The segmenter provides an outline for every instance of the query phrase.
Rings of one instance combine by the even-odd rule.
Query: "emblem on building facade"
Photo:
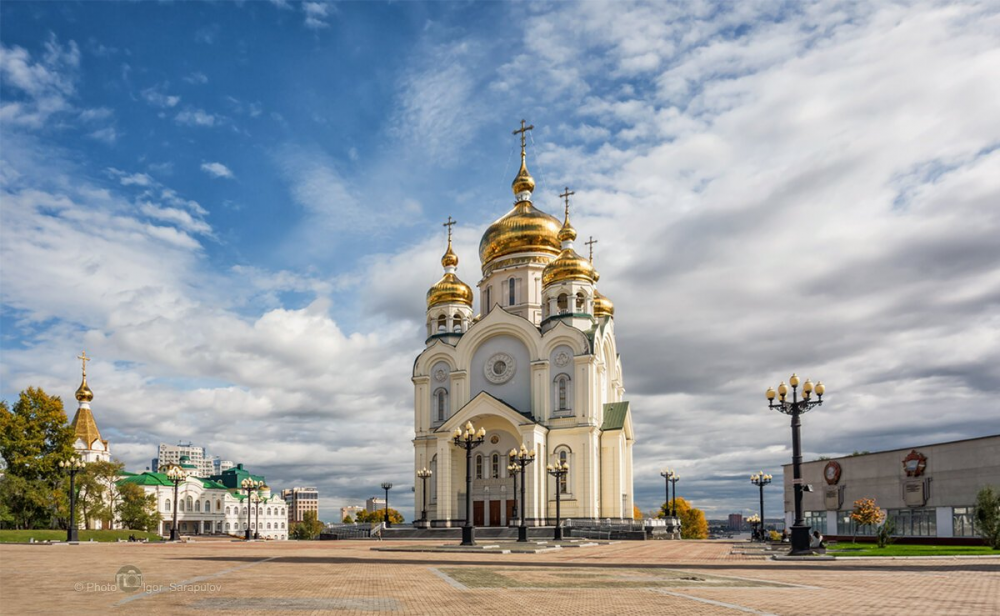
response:
[[[516,369],[516,363],[514,358],[508,354],[504,353],[496,353],[487,360],[484,367],[484,375],[489,382],[496,384],[502,384],[507,382],[514,376]]]
[[[842,467],[837,461],[830,461],[824,466],[823,476],[828,485],[836,485],[840,480],[842,473]]]
[[[921,453],[914,450],[912,450],[902,461],[903,467],[908,477],[918,477],[923,475],[926,465],[927,457]]]
[[[562,350],[556,357],[555,362],[557,366],[562,367],[566,366],[569,362],[570,358],[569,354]]]

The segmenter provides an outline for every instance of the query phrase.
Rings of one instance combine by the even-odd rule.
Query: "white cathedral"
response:
[[[482,314],[473,316],[473,290],[455,275],[459,260],[451,248],[451,219],[448,225],[448,247],[441,261],[446,273],[427,293],[427,341],[414,365],[415,409],[414,470],[431,469],[426,496],[428,525],[440,527],[461,526],[466,516],[466,450],[455,446],[451,432],[470,423],[485,430],[485,442],[473,451],[472,478],[473,525],[504,526],[515,524],[513,512],[521,507],[508,468],[507,452],[523,445],[536,454],[536,463],[526,465],[524,515],[529,526],[554,523],[558,489],[563,519],[631,519],[633,515],[633,429],[629,404],[624,398],[622,367],[615,343],[613,304],[595,288],[599,277],[590,258],[581,257],[573,248],[577,234],[569,219],[568,189],[564,222],[534,207],[531,198],[536,184],[526,168],[523,121],[520,170],[513,182],[514,208],[487,227],[479,247],[482,277],[478,284]],[[568,462],[570,472],[557,483],[546,471],[547,463]],[[422,511],[424,482],[416,482],[416,512]]]

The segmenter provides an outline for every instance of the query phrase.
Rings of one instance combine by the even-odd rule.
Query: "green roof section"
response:
[[[227,489],[242,489],[241,484],[244,479],[249,478],[265,483],[265,477],[252,474],[243,468],[243,464],[241,463],[235,467],[222,472],[221,474],[209,476],[207,479],[220,484]]]
[[[172,486],[173,484],[164,473],[154,472],[147,471],[143,473],[126,477],[117,481],[116,484],[132,484],[152,486]]]
[[[630,402],[625,401],[621,402],[607,403],[603,405],[604,419],[601,429],[602,431],[619,430],[624,429],[625,420],[629,412],[630,406]]]

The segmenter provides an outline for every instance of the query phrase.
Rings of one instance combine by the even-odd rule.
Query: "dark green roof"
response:
[[[629,412],[629,402],[623,401],[624,402],[607,403],[603,405],[604,415],[604,420],[600,430],[604,431],[615,430],[620,430],[624,428],[625,420]]]
[[[243,468],[242,462],[235,467],[224,471],[220,474],[210,476],[209,479],[220,484],[227,489],[241,489],[241,482],[248,477],[258,481],[266,483],[263,476],[251,474]]]
[[[147,471],[140,474],[126,477],[117,481],[118,484],[132,484],[157,486],[155,485],[172,486],[173,484],[164,473]]]

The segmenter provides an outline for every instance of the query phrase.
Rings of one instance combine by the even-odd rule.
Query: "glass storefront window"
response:
[[[810,527],[810,532],[817,530],[824,535],[827,533],[827,515],[826,511],[805,511],[803,516],[805,525]]]
[[[877,527],[869,525],[859,525],[851,518],[852,510],[838,512],[837,534],[843,536],[874,536],[877,531]]]
[[[890,510],[888,515],[895,521],[895,530],[893,534],[899,536],[936,536],[936,511],[932,508],[921,508],[919,509],[904,509]]]
[[[953,535],[957,537],[974,537],[979,535],[975,525],[974,507],[957,507],[953,508]]]

